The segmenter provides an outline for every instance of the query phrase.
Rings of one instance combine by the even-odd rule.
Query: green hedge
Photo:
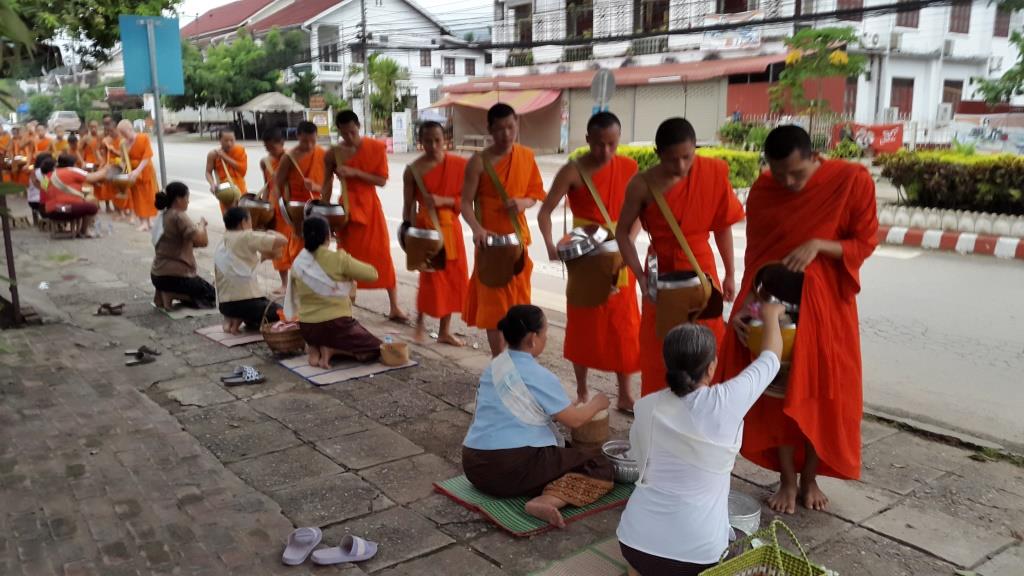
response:
[[[749,188],[760,174],[760,154],[755,152],[749,152],[717,147],[698,148],[697,154],[702,156],[724,160],[729,166],[729,177],[733,188]],[[617,150],[618,154],[634,159],[638,164],[641,171],[657,164],[658,159],[653,146],[642,146],[620,145]],[[569,158],[575,158],[587,152],[588,147],[581,147],[571,153]]]
[[[1007,214],[1024,214],[1024,157],[1009,154],[993,155],[977,155],[943,151],[911,152],[901,151],[896,153],[883,155],[875,159],[874,164],[882,168],[882,175],[904,190],[909,203],[916,206]]]

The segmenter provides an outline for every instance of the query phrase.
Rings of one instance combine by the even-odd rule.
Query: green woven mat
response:
[[[525,505],[530,498],[524,497],[500,499],[492,497],[479,491],[463,475],[435,484],[437,490],[463,505],[481,513],[502,528],[516,536],[528,536],[543,532],[553,528],[549,524],[526,513]],[[613,490],[592,504],[582,507],[567,506],[561,510],[563,518],[568,523],[598,512],[624,505],[633,491],[634,484],[616,484]]]

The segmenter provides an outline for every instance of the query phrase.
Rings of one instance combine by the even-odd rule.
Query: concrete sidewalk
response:
[[[148,273],[152,251],[148,236],[117,223],[113,237],[88,241],[54,241],[34,230],[15,231],[16,260],[23,297],[51,321],[47,325],[0,333],[0,573],[5,574],[358,574],[462,575],[529,574],[613,536],[619,512],[606,512],[532,539],[513,539],[431,490],[432,483],[459,474],[460,443],[471,419],[477,375],[488,360],[481,349],[414,346],[418,367],[316,389],[274,362],[263,344],[226,349],[193,333],[195,329],[218,322],[218,316],[174,321],[152,309]],[[985,576],[1020,576],[1024,571],[1024,469],[873,421],[865,421],[863,482],[826,481],[824,487],[834,501],[832,514],[803,511],[785,519],[816,560],[843,575],[952,575],[963,568]],[[278,557],[289,531],[299,525],[320,525],[331,545],[350,532],[382,543],[377,557],[355,568],[283,568]],[[411,330],[384,321],[384,293],[361,293],[358,317],[376,334],[410,335]],[[740,461],[733,486],[759,498],[771,491],[775,475]],[[256,365],[268,378],[267,384],[225,389],[216,378],[241,362]],[[542,362],[556,370],[570,390],[571,367],[560,359],[562,332],[554,328]],[[165,352],[152,365],[123,367],[123,350],[146,343]],[[125,317],[92,316],[100,302],[127,302]],[[625,435],[630,421],[615,413],[611,424],[617,436]],[[411,311],[415,287],[402,285],[402,304]],[[596,387],[611,393],[615,384],[601,377]],[[209,249],[200,258],[200,267],[209,268]],[[468,339],[479,346],[484,340],[473,331]]]

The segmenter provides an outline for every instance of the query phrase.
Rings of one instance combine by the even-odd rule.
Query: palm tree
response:
[[[398,83],[409,79],[409,72],[393,59],[376,52],[368,56],[364,71],[364,65],[353,65],[348,73],[352,76],[360,75],[361,79],[354,89],[370,101],[373,120],[385,126],[390,124],[390,116],[394,110],[398,88]],[[367,94],[367,79],[372,89],[372,93]]]
[[[0,71],[8,70],[15,66],[24,53],[31,54],[35,40],[34,35],[24,23],[14,9],[12,0],[0,0]],[[14,105],[13,93],[8,85],[2,85],[0,89],[0,104],[13,109]]]

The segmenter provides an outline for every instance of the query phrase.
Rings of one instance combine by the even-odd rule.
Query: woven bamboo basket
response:
[[[276,332],[271,330],[272,324],[266,321],[266,313],[270,306],[269,302],[261,321],[260,330],[262,336],[269,349],[274,353],[280,355],[291,355],[301,353],[305,350],[305,342],[298,327],[284,331],[278,331]]]
[[[723,555],[723,560],[716,566],[701,572],[701,576],[826,576],[826,570],[811,563],[803,548],[790,528],[779,520],[774,520],[770,525],[756,532],[752,535],[732,543]],[[799,554],[795,554],[781,547],[778,540],[778,528],[786,532],[798,550]],[[760,547],[749,549],[730,559],[725,560],[730,551],[747,549],[755,539],[764,543]]]

